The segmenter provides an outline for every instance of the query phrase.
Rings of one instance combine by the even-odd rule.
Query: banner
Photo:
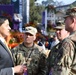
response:
[[[12,18],[14,13],[14,5],[10,4],[7,5],[3,4],[1,5],[0,6],[0,15],[6,16],[7,17]]]

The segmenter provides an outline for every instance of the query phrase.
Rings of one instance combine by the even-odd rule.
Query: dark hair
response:
[[[8,18],[4,16],[0,16],[0,27],[4,22],[6,20],[10,20]]]

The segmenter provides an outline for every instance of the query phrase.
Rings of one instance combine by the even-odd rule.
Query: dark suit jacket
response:
[[[0,75],[13,75],[12,72],[12,67],[14,66],[12,57],[9,52],[7,47],[1,42],[1,39],[0,42]]]

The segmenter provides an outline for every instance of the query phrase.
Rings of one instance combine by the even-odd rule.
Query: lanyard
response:
[[[35,49],[32,49],[27,58],[27,59],[24,60],[27,62],[23,65],[27,65],[28,60],[31,56],[34,50]]]

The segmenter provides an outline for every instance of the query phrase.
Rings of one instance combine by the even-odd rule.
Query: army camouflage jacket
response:
[[[62,41],[54,47],[53,48],[49,54],[47,61],[48,61],[48,74],[46,75],[50,75],[49,74],[51,71],[52,75],[76,75],[76,37],[75,39],[76,35],[76,31],[73,33],[67,38]]]
[[[47,66],[46,63],[46,56],[43,52],[42,48],[39,46],[35,44],[34,45],[34,46],[30,48],[25,47],[23,43],[18,46],[12,49],[11,51],[14,59],[15,65],[24,64],[26,65],[28,70],[26,71],[28,71],[28,75],[46,75]]]

